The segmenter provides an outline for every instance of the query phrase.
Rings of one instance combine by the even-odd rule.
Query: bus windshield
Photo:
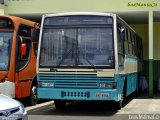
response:
[[[0,70],[7,70],[9,66],[9,59],[10,55],[11,43],[13,33],[11,32],[0,32]]]
[[[112,28],[70,28],[66,29],[44,29],[41,48],[41,51],[40,66],[58,66],[56,67],[65,66],[73,66],[71,67],[80,66],[113,66],[113,61],[112,61],[114,53],[113,52],[113,41]]]
[[[88,26],[83,24],[83,25],[76,26],[70,24],[72,23],[67,23],[68,26],[58,25],[55,27],[52,25],[49,26],[48,20],[47,18],[47,22],[46,27],[44,24],[41,47],[40,58],[40,66],[43,67],[57,67],[55,68],[64,67],[69,67],[73,68],[82,67],[92,68],[109,67],[114,67],[114,61],[113,42],[113,29],[112,25],[93,25],[93,24]],[[54,23],[50,21],[51,23],[52,24]]]

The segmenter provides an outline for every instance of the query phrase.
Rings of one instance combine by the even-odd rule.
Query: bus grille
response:
[[[49,81],[49,82],[53,81],[54,83],[54,87],[57,88],[81,88],[86,89],[84,88],[93,89],[98,88],[99,83],[102,82],[113,82],[114,80],[114,78],[109,78],[99,77],[98,78],[96,74],[41,74],[43,73],[39,74],[39,81]]]
[[[62,97],[80,97],[83,98],[81,97],[85,98],[89,98],[89,92],[66,92],[62,91],[61,95],[62,93]]]

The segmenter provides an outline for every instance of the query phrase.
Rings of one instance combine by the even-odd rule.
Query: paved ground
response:
[[[160,97],[158,95],[152,99],[150,99],[145,95],[141,95],[143,96],[134,99],[130,98],[125,101],[125,105],[122,109],[118,111],[114,109],[114,105],[112,102],[106,103],[98,103],[82,102],[67,104],[66,108],[63,110],[56,110],[54,104],[54,102],[52,101],[44,103],[31,107],[26,107],[27,110],[29,115],[29,120],[119,120],[138,119],[156,119],[160,120]]]

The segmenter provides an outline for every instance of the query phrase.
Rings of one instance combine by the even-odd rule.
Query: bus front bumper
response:
[[[54,88],[56,89],[48,88],[38,88],[38,98],[43,99],[53,99],[70,100],[112,100],[117,101],[121,100],[121,94],[118,94],[118,93],[117,89],[62,89]]]

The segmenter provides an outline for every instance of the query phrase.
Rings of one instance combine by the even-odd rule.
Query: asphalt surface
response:
[[[148,99],[148,97],[144,96],[140,96],[142,97],[134,98],[129,98],[124,101],[124,107],[120,110],[119,111],[115,110],[115,106],[114,102],[100,103],[102,102],[96,103],[98,102],[81,102],[69,103],[67,104],[65,109],[61,110],[57,110],[54,105],[54,102],[52,101],[44,103],[34,106],[30,107],[26,107],[26,109],[28,113],[28,119],[31,120],[116,120],[143,119],[145,120],[148,119],[160,120],[160,101],[159,97],[155,97],[154,99]]]
[[[114,110],[111,103],[106,104],[100,103],[80,102],[78,103],[71,103],[67,104],[66,108],[62,110],[56,110],[54,104],[54,103],[49,104],[42,107],[36,108],[38,109],[29,110],[28,112],[29,116],[29,120],[106,120],[106,116],[109,120],[109,118],[113,118],[111,117],[113,116],[117,117],[114,115],[118,112],[115,110]]]

